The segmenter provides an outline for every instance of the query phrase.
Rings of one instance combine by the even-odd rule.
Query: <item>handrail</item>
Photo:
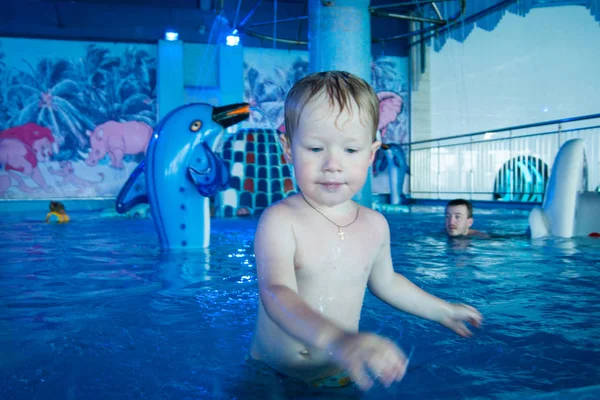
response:
[[[587,172],[587,189],[595,190],[600,180],[600,113],[552,120],[450,137],[426,140],[406,144],[406,149],[410,154],[409,196],[414,199],[450,199],[458,196],[475,200],[517,200],[530,203],[540,202],[543,198],[556,156],[561,146],[568,140],[579,139],[584,141],[586,148]]]
[[[424,143],[437,142],[454,139],[471,137],[481,135],[488,133],[494,133],[531,128],[535,127],[563,123],[581,121],[591,119],[600,118],[600,113],[596,114],[591,114],[577,117],[565,118],[542,122],[528,124],[502,128],[482,131],[479,132],[438,138],[412,142],[405,144],[411,146]]]
[[[595,125],[593,126],[579,128],[567,129],[556,131],[550,131],[534,133],[528,134],[524,136],[514,137],[511,139],[522,138],[530,138],[538,136],[543,136],[555,134],[557,133],[564,134],[577,131],[583,131],[592,129],[596,129],[600,128],[600,125]],[[446,148],[464,145],[466,143],[451,143],[453,144],[438,145],[440,144],[427,147],[420,147],[414,150],[424,150],[436,148],[441,147]],[[503,138],[487,139],[470,141],[469,144],[492,143],[498,141],[503,141],[509,138],[501,137]],[[435,141],[440,141],[444,139],[434,140]],[[405,144],[410,146],[410,143]]]

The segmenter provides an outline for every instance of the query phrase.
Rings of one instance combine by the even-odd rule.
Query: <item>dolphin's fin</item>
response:
[[[397,167],[406,172],[403,172],[410,175],[410,170],[406,157],[405,153],[401,145],[392,145],[390,147],[394,156],[394,162]]]
[[[205,197],[209,197],[228,187],[230,177],[230,173],[225,164],[219,156],[213,152],[206,142],[203,142],[204,150],[208,160],[208,167],[203,169],[190,165],[188,169],[189,176],[199,193]]]
[[[122,214],[128,211],[135,206],[142,203],[148,203],[145,175],[145,159],[142,160],[131,174],[127,181],[121,189],[116,200],[116,212]]]

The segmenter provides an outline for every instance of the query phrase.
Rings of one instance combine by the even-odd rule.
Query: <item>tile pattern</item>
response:
[[[230,168],[231,176],[229,188],[221,193],[217,215],[225,217],[259,214],[271,204],[295,192],[295,185],[291,167],[286,161],[278,141],[279,132],[271,129],[263,129],[251,128],[240,130],[229,140],[223,146],[221,156],[226,165]]]

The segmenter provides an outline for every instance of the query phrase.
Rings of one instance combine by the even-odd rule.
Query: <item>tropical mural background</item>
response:
[[[60,198],[71,197],[114,196],[143,153],[130,154],[124,149],[110,148],[107,140],[121,135],[124,141],[129,140],[119,124],[132,120],[139,123],[140,132],[149,130],[156,124],[156,46],[75,42],[23,39],[0,39],[0,198]],[[96,150],[109,155],[92,163],[89,159]],[[111,121],[115,122],[107,132],[96,129]]]
[[[401,193],[406,192],[404,182],[409,170],[406,156],[408,149],[406,145],[410,142],[409,130],[408,62],[406,58],[387,56],[378,56],[373,60],[371,82],[382,102],[381,113],[380,134],[382,142],[392,147],[387,158],[384,151],[379,152],[373,171],[373,191],[377,193],[392,193],[393,189]],[[285,96],[294,83],[309,73],[308,52],[265,49],[245,49],[244,56],[245,91],[243,99],[261,111],[253,111],[249,120],[243,127],[284,130],[283,120],[284,116],[283,109]],[[390,178],[389,168],[394,168],[399,172]],[[384,107],[389,102],[393,103],[393,107]]]
[[[244,100],[250,104],[253,110],[245,126],[254,128],[275,129],[284,130],[283,122],[284,116],[283,109],[286,94],[295,83],[309,73],[308,51],[292,51],[255,48],[246,48],[244,52]]]
[[[142,158],[157,117],[156,77],[157,59],[157,46],[119,43],[98,43],[48,40],[0,38],[0,199],[15,199],[114,198]],[[285,96],[294,83],[309,73],[308,52],[255,48],[244,48],[244,100],[252,105],[251,118],[237,125],[236,129],[265,129],[274,132],[283,131],[283,109]],[[385,123],[380,130],[384,143],[400,144],[408,142],[407,60],[396,57],[377,57],[372,64],[372,83],[384,103],[392,104],[385,111]],[[374,170],[374,191],[388,193],[390,188],[385,157],[381,156]],[[186,87],[186,103],[201,99],[218,105],[221,90],[217,87],[210,87],[199,94]],[[243,160],[259,158],[257,152],[256,157],[243,156]],[[237,147],[243,146],[238,137]],[[247,177],[239,177],[243,183]]]
[[[382,55],[374,58],[372,65],[372,76],[371,83],[380,100],[380,110],[379,135],[383,145],[377,153],[373,168],[372,192],[390,194],[390,202],[394,205],[404,201],[408,188],[405,182],[409,174],[409,167],[408,163],[409,155],[408,143],[411,141],[410,134],[408,60],[405,58]]]

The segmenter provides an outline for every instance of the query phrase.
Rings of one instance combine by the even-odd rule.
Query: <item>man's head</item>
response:
[[[346,72],[333,71],[312,74],[298,81],[288,94],[285,104],[285,133],[280,136],[286,160],[293,165],[297,184],[304,195],[320,205],[332,206],[348,200],[362,188],[374,156],[380,144],[375,138],[378,121],[378,98],[372,88],[363,80]]]
[[[469,230],[473,223],[472,205],[468,200],[462,199],[456,199],[451,201],[446,205],[445,212],[445,224],[446,230],[449,236],[453,237],[465,235],[468,235]]]

